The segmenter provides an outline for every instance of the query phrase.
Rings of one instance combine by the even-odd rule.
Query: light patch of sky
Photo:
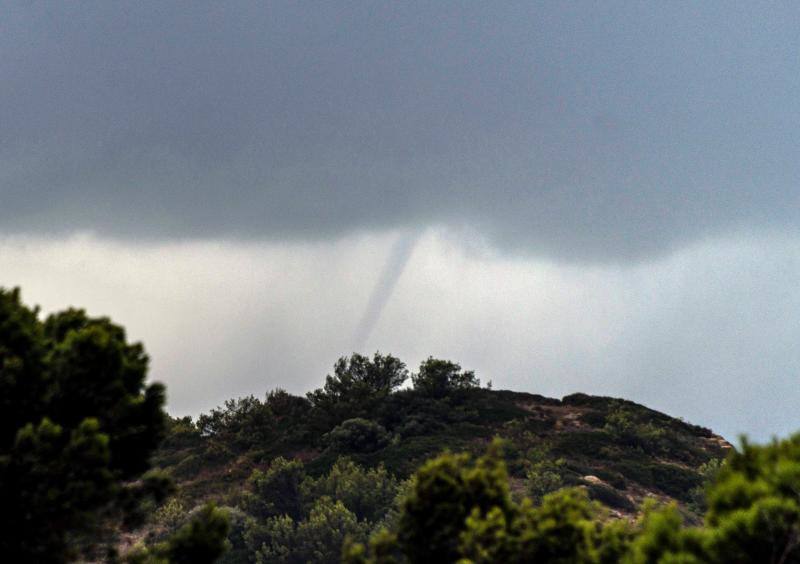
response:
[[[361,352],[392,352],[413,367],[429,355],[457,361],[495,386],[559,397],[575,391],[624,397],[710,427],[732,439],[742,431],[760,439],[800,428],[797,418],[800,324],[796,323],[800,304],[800,238],[775,233],[743,234],[736,238],[707,240],[655,261],[625,266],[581,266],[515,258],[493,252],[477,235],[430,229],[421,234],[410,261]],[[353,336],[386,257],[399,234],[389,233],[352,236],[323,243],[268,244],[215,241],[134,244],[115,242],[85,234],[59,240],[17,236],[0,239],[0,284],[22,286],[25,301],[42,305],[45,313],[72,305],[85,307],[94,315],[108,315],[128,328],[131,338],[144,341],[152,357],[152,377],[168,384],[170,412],[196,414],[234,397],[282,387],[298,394],[319,386],[337,357],[351,352]]]

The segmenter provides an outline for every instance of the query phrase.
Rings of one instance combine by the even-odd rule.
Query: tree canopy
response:
[[[663,564],[686,563],[706,564],[747,563],[790,564],[800,562],[800,433],[785,440],[757,447],[744,440],[741,451],[732,453],[706,488],[708,509],[702,526],[688,526],[674,504],[663,506],[648,504],[641,519],[635,523],[607,518],[597,504],[589,501],[584,488],[567,488],[545,495],[538,505],[527,499],[517,502],[510,497],[508,480],[497,442],[479,459],[447,453],[423,465],[415,475],[411,491],[404,499],[396,530],[377,532],[368,545],[349,544],[343,558],[351,564],[402,562],[516,563],[539,562],[591,564]]]
[[[121,528],[137,526],[144,518],[146,500],[162,501],[171,490],[171,481],[163,475],[151,472],[151,456],[165,434],[166,416],[163,410],[165,391],[161,384],[146,382],[148,358],[141,343],[130,343],[123,328],[104,317],[91,317],[81,309],[69,309],[40,319],[38,309],[23,305],[19,289],[0,290],[0,532],[0,553],[9,562],[63,562],[82,556],[113,558],[115,533]]]
[[[308,399],[313,407],[316,420],[322,428],[330,428],[348,419],[360,417],[367,419],[374,416],[377,406],[408,379],[408,373],[404,363],[395,357],[376,352],[372,358],[355,353],[349,357],[342,357],[335,363],[333,375],[327,375],[323,388],[307,393]]]

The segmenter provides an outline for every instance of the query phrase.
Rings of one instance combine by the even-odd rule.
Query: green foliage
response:
[[[346,539],[343,549],[342,560],[342,564],[398,564],[406,560],[400,551],[396,535],[385,528],[381,528],[370,537],[367,547],[361,543],[355,542],[350,538]]]
[[[691,489],[689,493],[689,507],[698,514],[703,514],[707,510],[706,497],[706,490],[711,483],[715,480],[724,463],[724,459],[712,459],[707,462],[700,465],[697,470],[704,483]]]
[[[109,465],[110,452],[108,437],[101,433],[97,419],[87,419],[71,432],[45,418],[38,425],[28,424],[18,431],[15,444],[0,461],[0,487],[2,491],[2,504],[0,510],[3,526],[0,544],[12,560],[57,561],[71,557],[73,553],[68,544],[68,533],[92,531],[98,525],[99,508],[114,496],[114,480]]]
[[[476,453],[497,432],[509,440],[504,456],[509,466],[516,496],[529,494],[539,506],[548,492],[580,484],[589,498],[626,513],[635,513],[637,507],[627,498],[641,496],[644,489],[683,498],[700,482],[699,471],[676,464],[672,446],[691,440],[690,429],[682,423],[674,427],[656,413],[621,400],[584,398],[586,404],[574,409],[558,401],[534,395],[477,388],[470,378],[429,378],[428,382],[448,382],[442,389],[420,387],[392,391],[363,384],[374,360],[356,356],[356,361],[340,359],[327,386],[303,399],[277,389],[263,402],[251,398],[230,403],[199,419],[193,434],[190,422],[173,420],[171,427],[179,434],[160,458],[168,462],[170,472],[186,481],[185,500],[200,495],[237,504],[248,514],[243,523],[244,552],[252,555],[264,546],[272,559],[301,558],[287,539],[295,539],[299,524],[309,520],[309,510],[324,496],[342,504],[366,529],[388,528],[388,535],[382,542],[383,558],[401,558],[401,528],[407,500],[413,497],[416,480],[404,482],[408,491],[397,494],[398,483],[419,468],[420,463],[450,448]],[[638,444],[632,447],[613,425],[625,423],[627,417],[636,433],[654,421],[663,423],[666,448],[656,461]],[[422,376],[462,374],[456,364],[430,359],[422,364]],[[612,562],[615,550],[607,541],[593,541],[592,548],[600,562]],[[350,544],[348,555],[372,561],[377,557],[371,545]],[[705,462],[719,451],[700,449],[689,457]],[[270,464],[272,469],[255,471],[245,493],[236,489],[253,470]],[[372,403],[367,419],[353,416],[362,402]],[[462,528],[473,507],[464,508],[456,525]],[[583,480],[586,475],[599,476],[606,484]],[[458,552],[459,538],[452,537],[449,550]],[[614,536],[604,526],[597,534]],[[511,523],[516,523],[514,515],[503,515]],[[397,538],[392,546],[385,539]],[[616,490],[628,488],[625,495]]]
[[[163,447],[174,449],[178,449],[198,446],[201,442],[201,435],[191,416],[187,416],[180,418],[167,417],[167,431],[165,441],[161,443]]]
[[[626,564],[677,563],[692,563],[709,562],[703,556],[702,541],[698,534],[686,530],[683,525],[683,520],[675,505],[659,508],[652,504],[646,507],[645,513],[640,525],[640,531],[634,538],[625,559]]]
[[[586,563],[595,561],[596,525],[592,520],[595,514],[583,491],[578,489],[566,489],[559,492],[546,495],[538,508],[525,503],[520,507],[519,516],[511,528],[509,537],[512,561],[521,562]]]
[[[175,530],[186,518],[186,510],[182,502],[175,497],[173,497],[155,511],[153,515],[153,521],[158,527],[171,532]]]
[[[347,419],[328,433],[326,437],[328,444],[333,451],[339,453],[370,453],[385,447],[389,444],[391,437],[384,427],[379,424],[369,420],[360,418]]]
[[[307,477],[300,461],[275,460],[266,473],[256,471],[250,481],[254,492],[247,502],[248,511],[254,518],[246,524],[245,540],[251,554],[256,554],[263,562],[338,562],[346,536],[361,541],[365,540],[374,523],[383,518],[395,502],[399,488],[397,480],[382,467],[366,469],[345,458],[338,459],[329,472],[319,478]]]
[[[437,562],[486,563],[502,562],[507,563],[540,562],[569,563],[616,563],[628,549],[632,535],[629,527],[618,523],[602,525],[598,511],[581,489],[565,489],[545,496],[537,507],[527,498],[520,505],[511,500],[505,467],[500,456],[499,443],[493,443],[486,455],[476,459],[463,455],[445,454],[423,465],[415,475],[402,504],[395,534],[385,530],[373,538],[369,546],[349,544],[344,551],[344,561],[355,564],[407,561],[413,563]]]
[[[702,484],[702,478],[694,471],[678,465],[657,462],[646,456],[636,457],[627,457],[623,456],[620,460],[609,463],[610,469],[617,472],[649,489],[658,490],[681,501],[690,501],[692,490]]]
[[[223,508],[227,513],[229,521],[229,531],[227,539],[227,549],[223,555],[218,559],[217,564],[249,564],[252,560],[252,554],[247,544],[246,534],[252,520],[252,518],[239,508],[227,506]]]
[[[135,482],[150,466],[150,457],[165,433],[164,388],[158,384],[145,385],[148,359],[141,344],[128,342],[123,328],[104,318],[90,318],[84,311],[72,309],[49,316],[43,323],[38,317],[38,311],[22,304],[18,290],[0,290],[0,531],[0,550],[9,561],[61,562],[93,551],[96,545],[113,544],[114,524],[131,525],[141,522],[142,504],[164,493],[165,484],[159,480]]]
[[[419,373],[412,376],[413,385],[415,390],[426,395],[437,398],[443,397],[455,391],[465,390],[480,387],[480,382],[472,371],[462,371],[459,364],[430,357],[420,365]]]
[[[632,558],[631,543],[644,533],[645,522],[635,526],[609,520],[599,503],[631,515],[637,511],[633,502],[649,491],[686,502],[703,477],[699,465],[722,455],[724,443],[695,438],[706,436],[692,427],[632,403],[611,398],[575,397],[563,402],[530,394],[480,389],[474,375],[447,361],[428,359],[414,377],[414,389],[392,389],[384,376],[406,371],[398,360],[377,355],[374,360],[356,355],[340,360],[323,388],[302,399],[276,389],[262,402],[251,397],[229,403],[192,423],[188,420],[171,420],[169,446],[160,457],[186,485],[182,498],[190,501],[198,495],[239,505],[242,510],[228,539],[233,548],[225,558],[236,563],[257,557],[266,562],[335,562],[341,553],[346,562],[548,561],[610,563]],[[508,448],[474,458],[497,432],[508,439]],[[711,541],[680,524],[679,538],[701,538],[704,554],[710,553]],[[420,467],[420,461],[439,455],[447,448],[466,451],[436,458]],[[334,523],[353,537],[326,531],[322,523]],[[510,492],[510,470],[516,499],[527,492],[533,500],[513,501]],[[246,492],[237,489],[248,475],[252,475]],[[584,478],[590,474],[604,482]],[[399,482],[416,471],[412,479]]]
[[[244,452],[267,452],[285,445],[308,441],[310,433],[309,420],[310,402],[306,399],[290,395],[285,390],[277,389],[268,393],[266,398],[263,402],[252,396],[226,401],[223,406],[199,417],[195,426],[195,433],[205,440],[205,451],[202,462],[213,463],[220,455],[224,457]],[[183,436],[189,436],[190,430],[176,424],[173,428]],[[181,440],[180,436],[173,440]]]
[[[163,553],[171,564],[210,564],[216,561],[227,549],[226,541],[229,529],[229,522],[227,514],[224,510],[217,508],[212,504],[207,504],[193,520],[170,537],[163,549]]]
[[[548,449],[540,447],[529,450],[527,456],[532,460],[528,463],[525,475],[527,493],[535,503],[539,503],[543,500],[544,496],[565,486],[563,475],[565,471],[566,461],[562,458],[554,458]]]
[[[327,375],[324,387],[307,394],[319,423],[329,428],[354,417],[369,418],[374,414],[377,405],[405,382],[409,376],[404,363],[390,355],[382,355],[376,352],[372,360],[359,354],[354,354],[349,358],[341,357],[334,366],[334,375]]]
[[[328,474],[317,479],[309,478],[302,484],[303,498],[307,500],[315,500],[326,496],[335,501],[340,501],[361,520],[377,522],[387,514],[398,493],[398,482],[383,466],[373,469],[366,469],[357,465],[351,459],[339,458]]]
[[[707,510],[704,527],[686,528],[675,506],[657,510],[650,508],[646,513],[640,533],[633,543],[629,559],[634,564],[656,562],[692,562],[717,564],[762,562],[775,563],[800,563],[800,436],[796,435],[788,439],[763,446],[753,446],[744,440],[741,452],[733,453],[723,466],[710,465],[708,470],[716,476],[707,488]]]
[[[297,522],[288,516],[276,517],[268,520],[262,528],[258,537],[251,536],[251,542],[258,543],[255,547],[256,562],[260,564],[334,564],[340,561],[344,542],[348,538],[361,541],[366,539],[369,529],[366,523],[358,521],[354,513],[348,510],[341,501],[334,501],[327,497],[321,497],[312,507],[307,518]]]
[[[189,522],[174,533],[165,541],[151,548],[141,547],[127,555],[125,559],[127,564],[211,564],[217,561],[230,546],[226,539],[230,528],[229,518],[226,511],[217,507],[213,504],[206,504],[192,518]]]
[[[242,447],[249,447],[268,440],[272,421],[272,415],[268,407],[253,396],[226,401],[223,408],[214,409],[208,414],[204,414],[199,417],[196,426],[202,436],[224,436],[226,440],[231,441],[236,445]]]
[[[165,398],[164,387],[158,384],[145,385],[148,359],[141,344],[127,344],[124,329],[105,318],[90,318],[81,310],[69,310],[63,313],[50,316],[43,325],[49,347],[48,364],[51,395],[47,411],[57,423],[71,427],[75,426],[88,416],[98,418],[104,433],[108,434],[112,469],[123,478],[132,478],[149,468],[149,457],[163,438],[166,422],[162,408]]]
[[[467,455],[445,454],[423,465],[412,480],[411,490],[401,508],[395,539],[390,531],[382,533],[381,552],[389,561],[483,563],[512,563],[535,562],[601,564],[621,562],[628,564],[726,563],[800,563],[800,433],[786,440],[756,447],[744,440],[741,452],[733,453],[725,464],[710,463],[705,470],[714,477],[708,488],[708,510],[703,527],[687,527],[676,505],[659,507],[652,503],[645,508],[643,519],[633,526],[623,521],[608,521],[588,499],[584,488],[568,488],[546,495],[538,506],[527,499],[518,504],[509,498],[507,475],[495,447],[475,462]],[[346,547],[344,561],[363,564],[382,561],[377,553],[377,540],[368,546],[353,544]]]
[[[402,550],[412,562],[451,562],[457,559],[459,538],[465,522],[475,509],[484,514],[495,507],[504,512],[509,511],[512,505],[505,466],[500,458],[498,444],[493,444],[488,454],[474,461],[466,454],[445,454],[424,464],[415,475],[411,490],[405,500],[399,524],[398,537]]]
[[[27,423],[40,420],[46,412],[47,404],[52,392],[49,385],[45,358],[48,351],[42,323],[38,319],[38,309],[29,309],[22,304],[19,289],[7,291],[0,288],[0,452],[7,450],[14,443],[18,430]]]
[[[706,523],[710,532],[708,544],[710,554],[718,562],[800,562],[800,433],[787,439],[762,446],[753,445],[744,440],[740,451],[733,454],[717,472],[716,479],[708,489]]]
[[[482,515],[476,508],[466,522],[466,526],[461,535],[460,551],[463,563],[481,563],[506,562],[510,563],[541,562],[590,564],[602,562],[616,562],[618,557],[625,552],[629,541],[626,528],[613,524],[607,527],[598,521],[597,509],[590,503],[582,490],[573,488],[546,495],[538,507],[526,500],[509,513],[496,507]]]
[[[293,519],[299,519],[303,513],[303,502],[301,496],[301,485],[306,477],[303,465],[299,460],[289,460],[279,457],[274,460],[266,472],[255,470],[248,480],[252,492],[247,498],[247,509],[250,514],[260,519],[286,515]]]

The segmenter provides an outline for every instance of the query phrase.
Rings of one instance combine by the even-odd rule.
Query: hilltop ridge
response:
[[[559,400],[535,394],[470,386],[449,391],[437,397],[414,389],[397,390],[362,404],[361,409],[351,409],[342,395],[329,405],[280,390],[269,393],[264,401],[251,397],[231,401],[194,421],[190,417],[172,419],[168,436],[154,461],[174,476],[188,505],[207,499],[230,504],[254,470],[264,470],[278,457],[301,460],[310,476],[323,475],[342,455],[367,468],[382,465],[399,479],[406,479],[423,461],[445,450],[481,452],[494,436],[505,440],[505,456],[514,492],[534,494],[569,485],[584,485],[593,498],[608,506],[617,516],[632,515],[646,497],[676,501],[691,519],[696,511],[697,493],[703,482],[703,466],[725,457],[732,445],[713,432],[624,399],[574,393]]]

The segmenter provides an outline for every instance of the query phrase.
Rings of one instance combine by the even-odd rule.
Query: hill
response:
[[[172,506],[185,511],[210,499],[241,512],[242,521],[259,512],[259,489],[288,490],[276,493],[296,496],[297,519],[303,519],[321,495],[343,500],[335,485],[348,472],[356,478],[391,482],[390,492],[369,511],[372,525],[390,517],[396,496],[402,491],[402,483],[421,463],[445,450],[481,453],[495,436],[504,440],[503,451],[514,495],[540,499],[545,493],[568,485],[584,486],[591,497],[609,508],[609,515],[632,518],[646,498],[677,502],[688,521],[696,521],[702,509],[702,487],[707,471],[728,453],[732,445],[710,431],[623,399],[575,394],[557,400],[529,393],[482,388],[474,375],[447,361],[428,359],[412,377],[413,388],[398,389],[408,376],[402,363],[392,357],[377,355],[372,359],[357,355],[340,360],[322,388],[299,398],[279,389],[269,393],[263,401],[252,397],[233,400],[194,421],[188,417],[171,419],[166,438],[154,461],[174,477],[179,488]],[[163,509],[149,533],[154,538],[170,527],[168,512]],[[288,468],[285,464],[295,464],[294,486],[273,478]],[[281,512],[273,508],[261,516],[277,515]],[[235,549],[227,558],[238,562]]]

